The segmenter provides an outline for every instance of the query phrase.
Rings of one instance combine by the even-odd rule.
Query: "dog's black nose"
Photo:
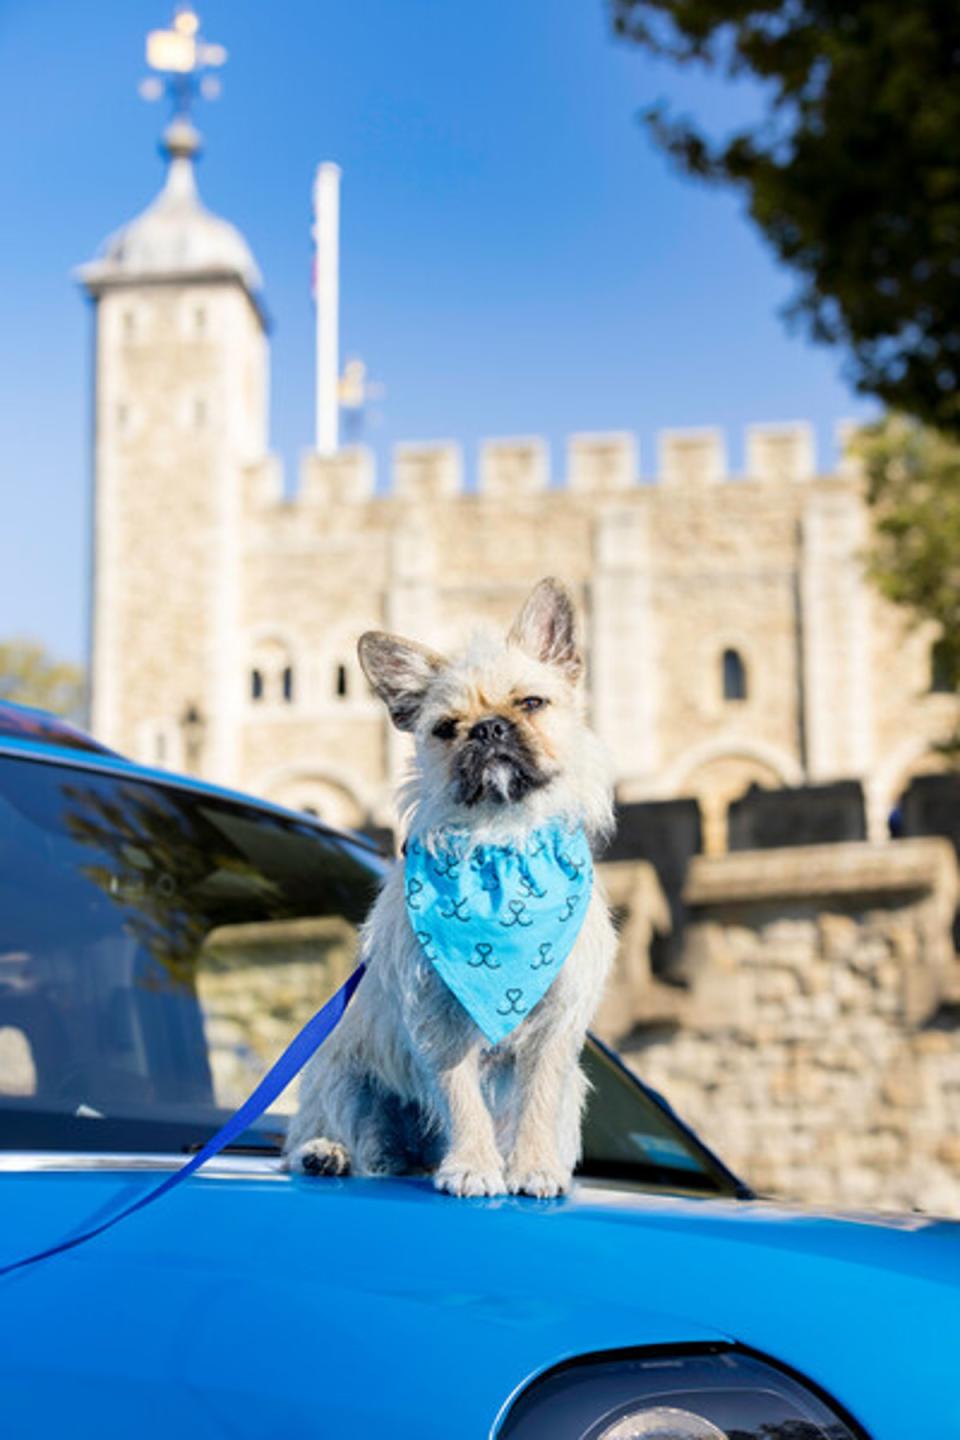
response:
[[[469,731],[469,738],[476,741],[487,744],[500,742],[506,739],[510,732],[511,726],[509,721],[500,716],[487,716],[476,722]]]

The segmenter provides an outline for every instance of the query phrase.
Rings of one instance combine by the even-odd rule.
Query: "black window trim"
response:
[[[740,1200],[752,1200],[757,1198],[756,1193],[716,1155],[672,1107],[666,1097],[642,1080],[613,1049],[592,1032],[588,1032],[587,1040],[618,1070],[656,1106],[670,1123],[683,1133],[684,1138],[703,1159],[707,1168],[715,1170],[732,1187],[735,1197]],[[588,1172],[583,1178],[621,1178],[613,1172],[620,1167],[611,1164],[602,1168],[610,1173],[600,1176],[598,1168]],[[637,1165],[632,1162],[624,1162],[622,1179],[630,1178],[628,1172],[637,1173]],[[678,1178],[685,1172],[677,1171]]]

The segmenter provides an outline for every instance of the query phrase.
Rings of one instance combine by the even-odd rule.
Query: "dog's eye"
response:
[[[537,710],[544,707],[548,702],[542,697],[531,695],[520,699],[517,703],[519,708],[528,712]]]
[[[437,738],[443,740],[450,740],[455,736],[457,729],[457,723],[455,719],[451,717],[446,717],[435,724],[432,729],[432,735]]]

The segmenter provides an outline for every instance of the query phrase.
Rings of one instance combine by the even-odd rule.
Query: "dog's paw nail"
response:
[[[502,1172],[494,1169],[482,1169],[458,1165],[443,1165],[435,1175],[435,1185],[437,1189],[458,1197],[492,1196],[506,1193],[506,1186]]]
[[[537,1198],[554,1198],[566,1192],[570,1188],[571,1178],[565,1171],[551,1167],[532,1168],[508,1171],[507,1182],[510,1193],[526,1195]]]
[[[307,1142],[292,1156],[291,1169],[298,1170],[305,1174],[316,1176],[334,1176],[348,1174],[350,1167],[350,1159],[348,1151],[342,1144],[320,1138]]]

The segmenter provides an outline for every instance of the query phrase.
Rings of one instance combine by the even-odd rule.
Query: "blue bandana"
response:
[[[415,837],[408,842],[405,861],[406,905],[410,922],[423,953],[492,1045],[505,1038],[544,996],[570,952],[583,923],[592,888],[592,863],[585,832],[555,821],[531,833],[523,847],[508,845],[471,846],[466,834],[449,834],[430,848]]]

